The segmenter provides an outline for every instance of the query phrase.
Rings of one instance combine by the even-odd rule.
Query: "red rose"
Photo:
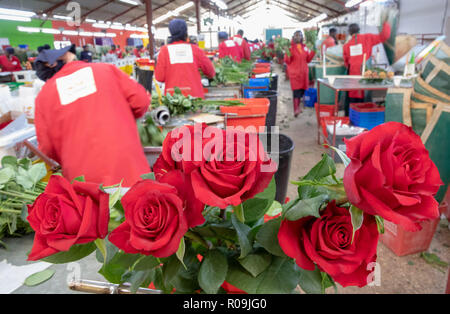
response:
[[[439,216],[438,203],[433,197],[437,192],[442,182],[437,168],[431,159],[419,136],[409,126],[396,122],[389,122],[376,127],[369,132],[365,132],[351,139],[346,141],[347,153],[351,160],[344,173],[344,185],[349,201],[357,207],[371,215],[378,215],[396,224],[400,225],[409,231],[416,231],[421,229],[418,222],[429,219],[435,219]]]
[[[367,285],[368,277],[372,268],[369,264],[376,261],[376,253],[379,234],[375,220],[372,216],[364,214],[363,225],[356,231],[352,243],[352,234],[353,230],[350,213],[348,209],[336,206],[334,200],[322,211],[320,219],[310,216],[294,221],[282,220],[278,236],[279,243],[285,254],[294,259],[299,267],[313,271],[316,263],[320,270],[329,274],[333,279],[344,287],[354,285],[361,287]]]
[[[167,257],[175,253],[179,246],[181,239],[188,229],[188,223],[185,211],[185,201],[177,189],[171,185],[150,180],[144,180],[135,184],[123,197],[121,201],[125,212],[125,221],[114,230],[113,230],[108,239],[120,249],[127,253],[135,254],[140,253],[146,255],[152,255],[156,257]],[[182,181],[181,172],[177,172],[180,176],[173,176],[172,179],[178,180]]]
[[[94,241],[99,238],[105,238],[108,232],[109,214],[109,195],[101,191],[96,184],[75,181],[72,185],[68,180],[60,176],[52,176],[49,181],[44,193],[37,197],[33,205],[28,206],[28,221],[35,232],[35,236],[32,249],[27,260],[38,260],[62,251],[68,251],[73,245],[86,243]]]
[[[230,205],[236,206],[260,193],[267,187],[276,171],[276,165],[267,155],[264,151],[262,144],[257,135],[235,131],[224,131],[221,139],[217,146],[213,146],[216,140],[212,140],[206,143],[204,148],[205,158],[196,169],[191,172],[191,179],[195,194],[199,200],[208,205],[224,208]]]

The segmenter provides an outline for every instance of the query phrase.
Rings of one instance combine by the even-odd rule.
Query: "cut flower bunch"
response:
[[[121,197],[120,189],[110,195],[97,185],[76,180],[71,183],[59,176],[52,176],[46,189],[29,208],[28,220],[35,233],[35,240],[28,259],[59,263],[67,263],[81,259],[95,252],[102,266],[99,272],[111,283],[130,283],[134,293],[140,287],[151,287],[166,293],[294,293],[299,285],[306,293],[324,293],[325,289],[337,285],[363,287],[372,281],[379,234],[383,228],[383,218],[413,231],[420,230],[418,222],[439,217],[438,204],[433,197],[442,183],[436,168],[419,138],[410,127],[391,121],[346,141],[348,155],[336,150],[346,164],[344,179],[337,178],[334,161],[327,155],[298,182],[298,198],[284,204],[274,202],[276,163],[265,153],[261,140],[253,134],[235,130],[223,130],[202,125],[186,126],[173,130],[164,140],[162,152],[149,175],[145,175]]]

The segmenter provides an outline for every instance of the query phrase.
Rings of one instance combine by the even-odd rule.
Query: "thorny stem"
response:
[[[185,234],[185,236],[196,242],[197,242],[204,246],[205,248],[210,249],[211,249],[211,245],[207,243],[205,239],[204,239],[199,235],[196,233],[192,231],[187,231]]]

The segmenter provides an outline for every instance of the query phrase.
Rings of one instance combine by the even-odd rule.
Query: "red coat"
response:
[[[344,45],[343,50],[343,56],[345,65],[349,70],[349,75],[361,75],[361,70],[364,58],[364,54],[366,54],[366,61],[371,57],[372,53],[372,48],[376,45],[385,41],[390,37],[391,29],[390,25],[386,22],[383,26],[381,34],[361,34],[353,35],[351,39]],[[354,91],[349,93],[349,97],[358,98],[364,98],[364,91]]]
[[[235,35],[233,38],[233,39],[238,45],[241,51],[242,57],[243,59],[250,60],[251,58],[251,51],[248,42],[239,35]]]
[[[188,87],[191,89],[190,96],[204,98],[204,93],[200,75],[199,68],[207,77],[211,78],[215,76],[215,70],[213,64],[205,54],[198,46],[187,43],[183,41],[178,41],[168,45],[164,45],[161,49],[157,61],[155,71],[155,79],[160,82],[165,82],[165,91],[167,94],[167,89],[177,87],[182,88]]]
[[[66,65],[52,78],[45,83],[35,102],[35,125],[39,147],[43,152],[62,166],[64,176],[70,180],[76,177],[84,175],[87,181],[109,185],[117,184],[124,178],[123,186],[131,186],[140,179],[140,175],[151,172],[143,150],[137,130],[136,119],[140,117],[149,109],[150,99],[145,89],[116,67],[112,65],[101,63],[87,63],[80,61],[74,61]]]
[[[7,55],[4,55],[0,56],[0,64],[1,72],[9,72],[22,71],[22,69],[20,61],[16,56],[11,56],[11,59],[9,59],[5,56]]]
[[[321,52],[323,55],[324,51],[324,50],[329,49],[327,48],[332,47],[336,45],[336,43],[333,37],[329,36],[322,42],[321,47]]]
[[[112,50],[112,49],[108,52],[111,54],[116,54],[117,58],[121,59],[123,58],[123,54],[121,50],[120,49]]]
[[[235,61],[240,62],[242,59],[242,51],[241,49],[236,42],[230,39],[224,41],[219,44],[219,58],[223,58],[227,56],[228,56],[234,59]]]
[[[284,60],[287,65],[287,71],[289,74],[289,78],[292,90],[303,89],[305,90],[308,89],[309,83],[309,72],[308,63],[314,58],[315,52],[310,50],[303,44],[296,44],[292,41],[290,51],[291,55],[289,58],[286,54]]]

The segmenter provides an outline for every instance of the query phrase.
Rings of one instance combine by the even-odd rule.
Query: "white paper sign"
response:
[[[67,76],[56,79],[56,84],[60,99],[61,105],[67,105],[83,97],[85,97],[95,93],[97,91],[95,82],[93,72],[91,67],[86,67],[71,74]]]
[[[363,54],[363,49],[362,44],[358,44],[356,45],[350,46],[350,56],[358,56]]]
[[[240,46],[242,45],[243,41],[243,39],[239,37],[234,37],[234,41]]]
[[[192,48],[190,44],[177,44],[173,45],[167,45],[168,49],[170,61],[171,64],[186,63],[193,63],[193,55]]]
[[[225,43],[226,47],[235,47],[236,45],[234,41],[232,40],[226,40]]]

